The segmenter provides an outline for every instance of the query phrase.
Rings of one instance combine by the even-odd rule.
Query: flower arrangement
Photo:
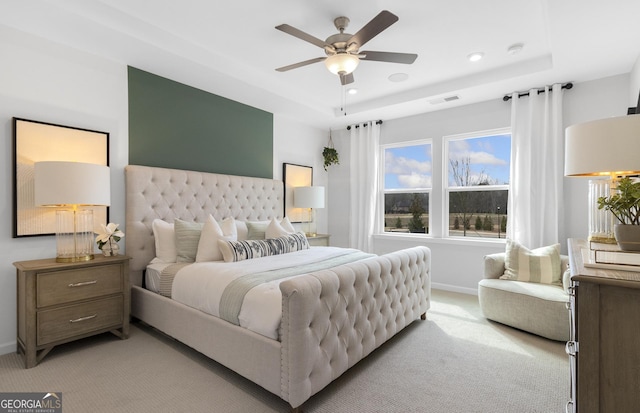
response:
[[[118,229],[119,224],[111,223],[107,225],[101,224],[102,230],[101,232],[97,232],[96,242],[102,251],[106,244],[109,248],[109,250],[117,250],[117,242],[126,235],[122,231]]]

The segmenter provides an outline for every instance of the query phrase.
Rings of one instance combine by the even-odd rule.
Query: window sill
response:
[[[427,244],[445,244],[454,245],[477,246],[489,246],[506,245],[506,239],[502,238],[498,239],[480,238],[449,237],[445,238],[427,235],[415,234],[414,235],[405,233],[401,234],[395,234],[386,233],[382,234],[374,234],[373,239],[390,240],[419,242]]]

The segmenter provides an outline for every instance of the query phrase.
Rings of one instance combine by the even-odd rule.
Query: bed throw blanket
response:
[[[171,295],[174,300],[211,315],[225,319],[235,324],[272,339],[278,339],[282,312],[282,297],[279,287],[280,282],[293,277],[373,256],[354,249],[333,247],[313,247],[309,249],[285,254],[227,263],[222,261],[193,263],[179,270],[174,279]]]
[[[240,325],[238,317],[246,294],[255,287],[264,283],[289,277],[313,272],[330,268],[363,259],[373,255],[360,251],[348,251],[341,255],[317,262],[302,265],[245,275],[235,279],[226,287],[220,300],[220,317],[236,325]]]

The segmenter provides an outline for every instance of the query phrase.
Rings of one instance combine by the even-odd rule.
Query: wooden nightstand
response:
[[[110,331],[123,339],[128,339],[130,308],[129,265],[130,256],[105,257],[101,255],[96,255],[92,261],[69,263],[58,263],[53,259],[49,259],[15,262],[14,265],[17,269],[17,352],[23,354],[26,368],[33,367],[44,358],[54,346],[100,333]]]
[[[310,246],[329,246],[329,242],[330,236],[329,234],[317,234],[314,236],[307,236],[307,240],[308,240]]]

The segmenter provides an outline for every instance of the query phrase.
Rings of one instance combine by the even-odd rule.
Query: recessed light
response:
[[[351,88],[347,90],[347,93],[351,95],[354,95],[358,93],[358,89],[354,88]]]
[[[517,43],[508,47],[507,51],[509,55],[515,55],[519,53],[523,50],[524,44],[522,43]]]
[[[484,53],[482,52],[476,52],[469,54],[467,57],[470,62],[476,62],[482,59],[484,55]]]
[[[402,82],[407,80],[409,76],[407,73],[394,73],[388,77],[389,81],[396,82]]]

